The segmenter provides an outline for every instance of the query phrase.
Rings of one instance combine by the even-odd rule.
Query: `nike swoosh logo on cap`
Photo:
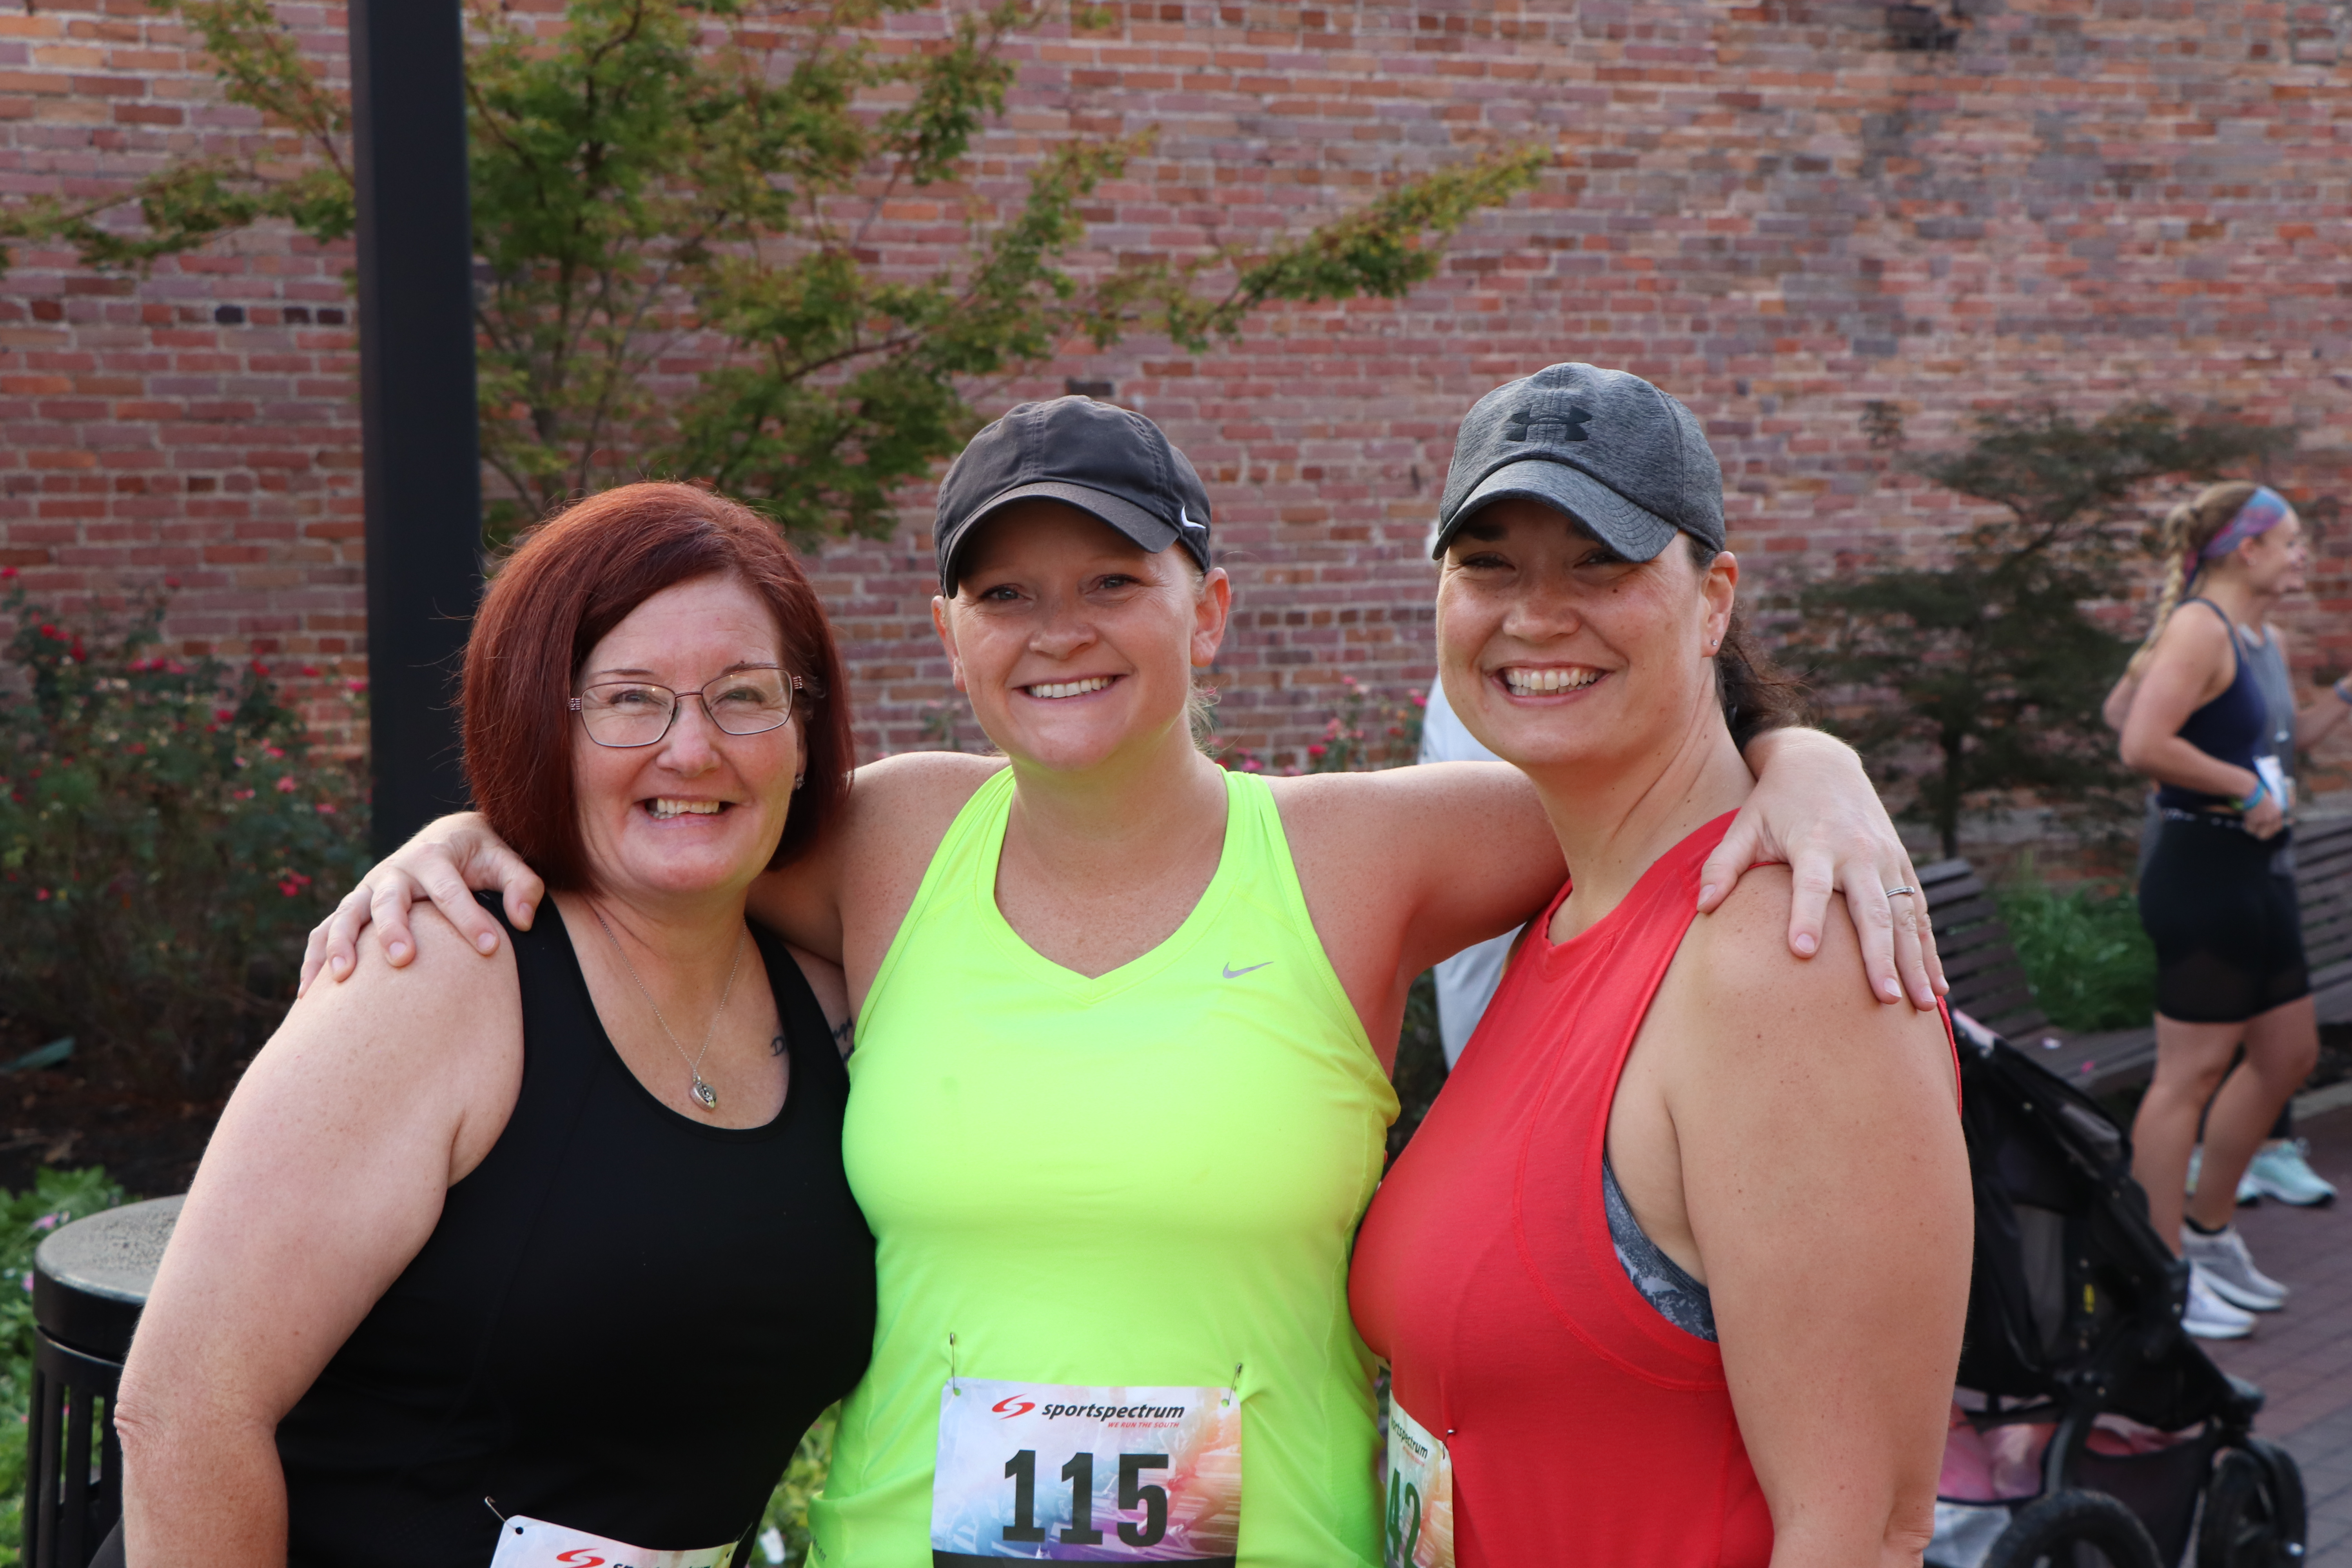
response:
[[[1270,965],[1273,961],[1265,961],[1237,970],[1228,965],[1223,966],[1223,977],[1228,979],[1236,978]]]

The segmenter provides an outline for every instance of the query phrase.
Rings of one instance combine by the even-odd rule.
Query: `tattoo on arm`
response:
[[[854,1047],[854,1018],[845,1018],[841,1024],[831,1030],[831,1036],[841,1054],[845,1058]],[[783,1056],[787,1049],[787,1037],[781,1032],[771,1040],[772,1056]]]

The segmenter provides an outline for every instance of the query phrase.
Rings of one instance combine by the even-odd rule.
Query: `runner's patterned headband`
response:
[[[2289,502],[2269,487],[2259,487],[2221,532],[2198,553],[2206,561],[2221,559],[2252,538],[2263,534],[2282,521],[2289,510]]]

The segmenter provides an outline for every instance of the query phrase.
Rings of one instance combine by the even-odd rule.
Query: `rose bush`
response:
[[[304,933],[365,865],[365,799],[349,766],[313,755],[305,726],[259,663],[239,668],[210,657],[182,660],[163,650],[160,598],[115,625],[77,628],[29,597],[12,572],[0,575],[0,605],[17,628],[5,649],[14,678],[0,693],[0,1008],[33,1038],[74,1035],[88,1072],[121,1087],[210,1099],[275,1027],[290,1001]]]

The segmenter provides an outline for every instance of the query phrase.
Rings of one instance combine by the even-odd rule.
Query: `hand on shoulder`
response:
[[[1786,914],[1793,891],[1792,871],[1780,864],[1750,868],[1716,910],[1696,921],[1682,950],[1690,963],[1676,964],[1703,1016],[1722,1028],[1725,1045],[1787,1043],[1794,1048],[1833,1057],[1898,1045],[1931,1046],[1949,1080],[1948,1043],[1939,1014],[1874,1001],[1867,983],[1860,936],[1843,908],[1843,894],[1834,894],[1817,955],[1802,961],[1790,953],[1785,935]]]
[[[517,983],[511,942],[502,941],[493,953],[485,956],[432,902],[413,905],[408,918],[415,943],[415,954],[396,968],[377,942],[360,943],[352,970],[340,985],[315,987],[299,997],[289,1014],[288,1024],[320,1016],[348,1017],[392,1007],[422,1025],[427,1019],[463,1019],[471,1009],[499,996],[513,996]]]
[[[310,1101],[323,1106],[374,1107],[373,1120],[412,1130],[447,1129],[452,1181],[472,1169],[501,1132],[520,1085],[522,1025],[519,978],[510,941],[485,958],[432,904],[411,910],[415,952],[406,964],[395,968],[374,942],[361,943],[354,972],[341,984],[314,987],[297,1003],[247,1073],[237,1098],[254,1104]]]

